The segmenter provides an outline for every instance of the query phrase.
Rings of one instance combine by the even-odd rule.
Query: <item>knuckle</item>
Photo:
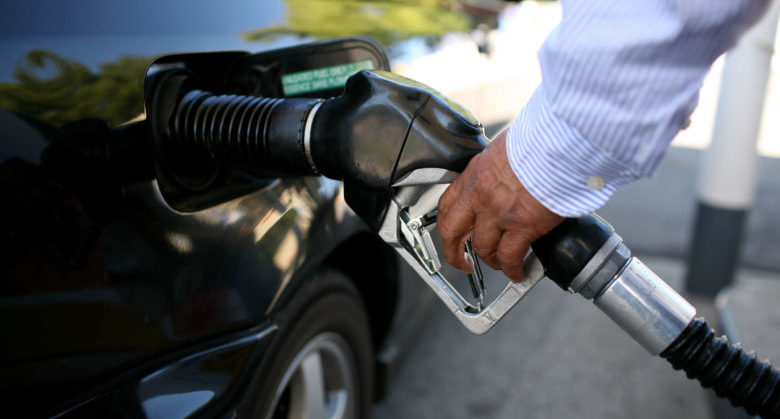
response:
[[[437,218],[437,227],[439,234],[441,238],[447,240],[451,239],[456,236],[452,225],[448,218],[444,217],[445,218]]]
[[[517,250],[506,247],[499,247],[496,252],[496,257],[500,263],[504,268],[516,266],[519,264],[521,265],[523,256]]]
[[[454,187],[454,182],[444,192],[440,197],[438,203],[438,207],[448,207],[452,202],[456,195],[457,194],[453,191]]]
[[[472,249],[476,255],[480,257],[481,259],[486,260],[491,257],[495,255],[495,249],[492,249],[488,246],[481,245],[475,242],[472,242]]]
[[[501,269],[501,266],[495,255],[495,253],[492,254],[484,256],[485,257],[481,256],[479,257],[489,266],[493,269],[497,270]]]
[[[499,208],[508,208],[513,206],[513,198],[511,194],[507,193],[492,193],[491,196],[491,203],[494,207]]]
[[[478,240],[479,231],[477,229],[472,240],[471,246],[474,252],[481,257],[490,253],[491,253],[491,249],[483,242]]]
[[[475,254],[477,255],[482,259],[486,261],[490,259],[495,260],[496,249],[498,244],[497,238],[500,237],[500,233],[490,226],[483,225],[480,227],[475,225],[471,246]]]

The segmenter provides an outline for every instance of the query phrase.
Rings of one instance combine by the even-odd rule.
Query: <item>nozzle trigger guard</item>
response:
[[[478,260],[471,249],[470,241],[466,243],[466,251],[474,259],[474,272],[468,277],[477,303],[471,303],[463,297],[441,271],[442,264],[430,233],[435,227],[434,215],[437,209],[439,198],[458,173],[442,169],[425,168],[415,170],[392,186],[395,190],[379,231],[379,236],[396,250],[405,262],[410,265],[466,328],[471,332],[478,335],[484,334],[497,324],[544,276],[544,270],[539,259],[531,252],[524,260],[524,277],[519,283],[509,282],[494,300],[485,305],[485,288]]]

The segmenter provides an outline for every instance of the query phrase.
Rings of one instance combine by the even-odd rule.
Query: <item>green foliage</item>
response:
[[[115,61],[101,64],[96,73],[83,64],[46,50],[34,50],[27,53],[14,71],[15,83],[0,83],[0,107],[26,117],[48,123],[58,127],[65,123],[88,117],[98,117],[115,126],[136,117],[143,112],[143,81],[146,68],[153,58],[127,55]],[[371,36],[386,47],[413,37],[425,36],[433,40],[449,32],[468,31],[472,23],[469,16],[459,11],[459,0],[287,0],[287,23],[243,33],[243,39],[250,41],[269,41],[281,35],[293,35],[305,38],[323,39],[359,35]]]
[[[457,10],[457,0],[385,0],[371,1],[349,0],[287,0],[287,23],[247,32],[242,35],[246,41],[270,41],[281,35],[291,35],[319,39],[327,39],[346,36],[365,35],[370,36],[386,46],[417,36],[439,37],[449,32],[466,31],[470,28],[469,18]]]
[[[58,126],[65,123],[88,117],[102,118],[112,125],[117,125],[132,119],[143,112],[143,82],[146,69],[152,58],[132,56],[122,56],[116,61],[101,64],[97,73],[93,73],[88,67],[74,60],[67,59],[51,51],[34,50],[27,53],[14,72],[15,83],[0,83],[0,107],[26,117]],[[43,77],[39,75],[53,73],[52,77]]]

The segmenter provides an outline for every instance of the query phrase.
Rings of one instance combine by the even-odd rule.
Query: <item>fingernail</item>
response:
[[[468,267],[468,271],[463,271],[467,274],[471,274],[474,270],[474,261],[470,254],[468,252],[464,252],[464,258],[466,263]]]

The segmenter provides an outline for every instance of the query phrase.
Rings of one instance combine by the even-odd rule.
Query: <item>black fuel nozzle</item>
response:
[[[349,78],[341,97],[325,101],[314,119],[312,134],[311,152],[314,164],[321,173],[329,177],[343,180],[345,185],[345,197],[351,208],[367,222],[372,229],[378,230],[392,193],[390,186],[416,169],[435,168],[461,173],[473,156],[482,151],[487,144],[482,125],[469,111],[425,85],[391,73],[362,71]]]
[[[565,290],[570,289],[575,279],[596,256],[598,252],[615,234],[614,228],[594,213],[580,218],[568,218],[551,231],[532,244],[532,249],[545,267],[545,275]],[[618,262],[620,266],[627,261],[627,256],[623,255]]]
[[[487,145],[482,126],[469,111],[425,85],[388,72],[361,71],[348,79],[342,96],[333,99],[269,98],[211,93],[197,83],[197,78],[184,72],[175,73],[159,84],[152,114],[156,143],[158,176],[162,191],[185,188],[196,189],[207,183],[221,167],[237,168],[257,175],[278,177],[322,174],[344,182],[346,201],[376,232],[387,208],[393,183],[418,168],[438,168],[459,172]]]

